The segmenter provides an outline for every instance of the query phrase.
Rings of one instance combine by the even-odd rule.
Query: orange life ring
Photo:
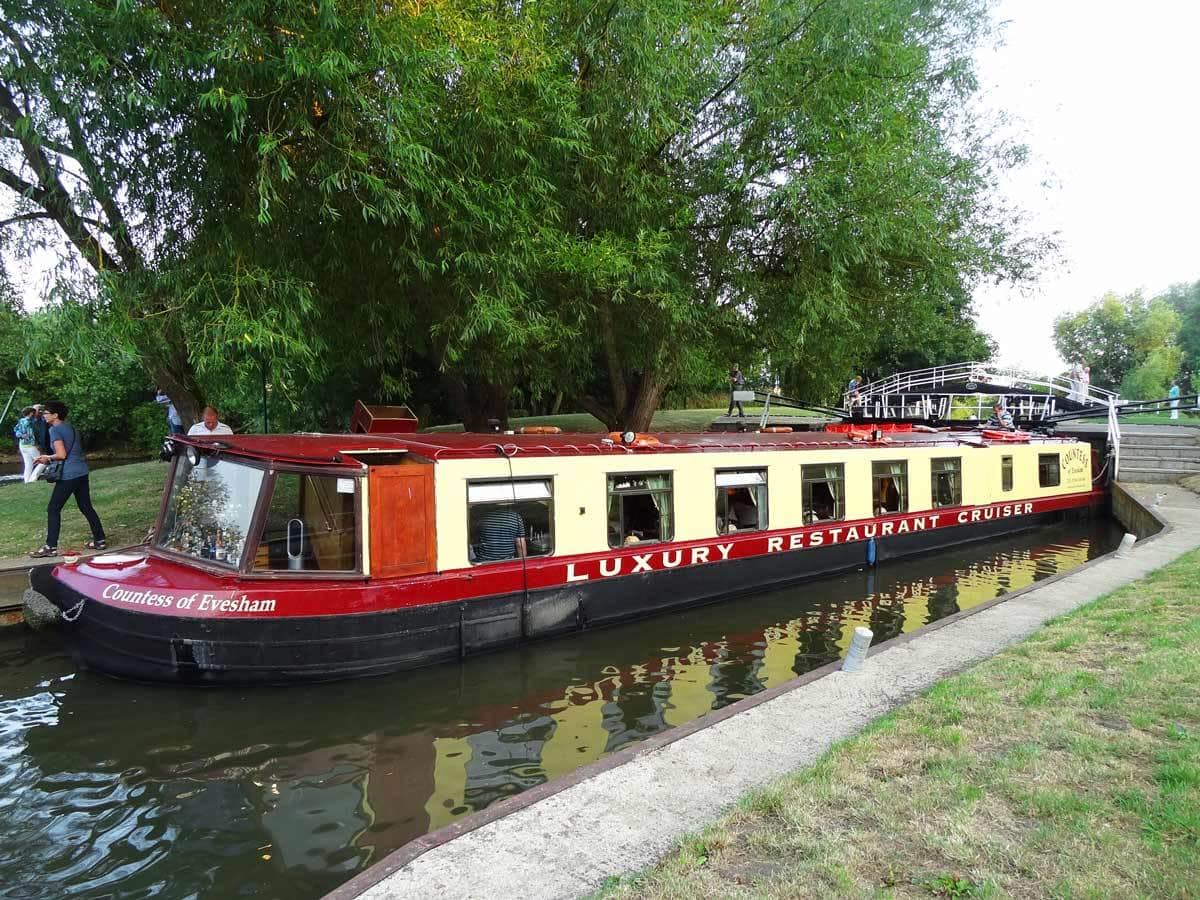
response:
[[[615,444],[633,447],[645,447],[659,445],[661,443],[657,437],[643,433],[634,433],[634,439],[626,445],[623,439],[623,433],[619,432],[610,432],[609,439]]]
[[[1028,442],[1030,439],[1030,434],[1026,432],[1020,431],[1013,432],[996,430],[982,430],[982,437],[987,440],[998,442]]]
[[[559,434],[562,430],[560,427],[552,425],[536,425],[532,426],[524,426],[520,428],[519,434]]]
[[[767,426],[758,430],[762,433],[793,433],[793,428],[789,426]]]

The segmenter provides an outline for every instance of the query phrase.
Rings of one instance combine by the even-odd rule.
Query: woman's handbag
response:
[[[54,459],[47,463],[41,477],[47,482],[54,483],[62,480],[62,474],[66,459]],[[67,449],[67,456],[69,457],[74,444],[78,437],[78,433],[73,427],[72,430],[76,439],[72,441],[71,447]]]

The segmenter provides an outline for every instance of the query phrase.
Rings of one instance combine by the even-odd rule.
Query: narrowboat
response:
[[[401,417],[391,426],[377,418],[364,433],[176,438],[158,521],[144,545],[56,567],[40,587],[62,614],[60,623],[84,665],[119,677],[199,683],[277,683],[371,675],[447,661],[527,640],[601,626],[1030,527],[1096,509],[1106,494],[1094,486],[1093,450],[1087,443],[1053,436],[972,431],[922,433],[906,429],[799,433],[721,433],[632,435],[414,433],[415,423]]]

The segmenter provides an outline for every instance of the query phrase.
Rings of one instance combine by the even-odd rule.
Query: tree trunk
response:
[[[198,383],[190,364],[185,361],[183,365],[173,366],[156,362],[147,364],[147,369],[157,387],[166,393],[171,399],[182,420],[185,431],[193,424],[201,420],[205,401],[203,392]]]
[[[443,376],[443,386],[453,411],[462,423],[466,432],[492,432],[498,427],[500,431],[508,430],[509,424],[508,398],[511,390],[508,386],[491,384],[472,377]]]
[[[631,379],[622,381],[622,394],[627,400],[622,408],[604,404],[593,398],[585,398],[580,402],[584,410],[599,418],[610,431],[622,432],[626,431],[643,432],[650,430],[653,418],[667,385],[662,372],[657,367],[654,371],[638,373]]]
[[[620,416],[612,407],[604,404],[591,397],[584,397],[579,400],[579,404],[583,411],[589,413],[602,422],[609,432],[617,430]]]
[[[636,389],[630,398],[627,411],[624,417],[622,430],[641,432],[650,430],[654,415],[657,410],[666,386],[660,372],[656,370],[642,374]]]

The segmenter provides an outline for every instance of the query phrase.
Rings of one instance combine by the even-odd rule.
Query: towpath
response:
[[[534,789],[405,846],[329,895],[334,898],[472,898],[484,890],[492,897],[552,898],[575,897],[597,890],[608,877],[642,870],[673,848],[681,837],[714,820],[744,793],[814,761],[830,747],[947,676],[981,661],[1038,630],[1044,623],[1143,576],[1200,545],[1200,498],[1180,486],[1125,485],[1138,501],[1167,524],[1167,528],[1123,557],[1111,555],[1007,597],[977,612],[954,616],[875,649],[862,672],[852,675],[825,668],[578,770],[571,776]]]

